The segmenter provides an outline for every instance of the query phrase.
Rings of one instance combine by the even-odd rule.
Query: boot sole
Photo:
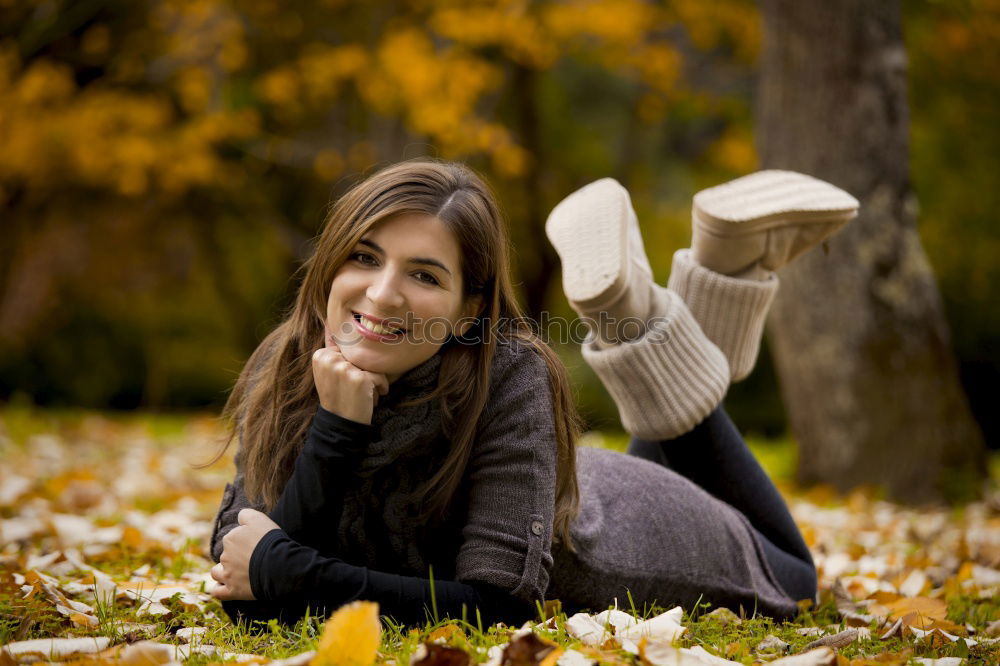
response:
[[[626,190],[614,179],[604,178],[588,185],[568,196],[553,209],[546,223],[546,235],[560,257],[562,264],[562,277],[564,293],[575,308],[587,310],[600,310],[603,306],[614,302],[628,287],[628,263],[627,248],[629,223],[629,198]]]
[[[857,215],[859,202],[848,193],[824,181],[794,172],[767,169],[700,192],[695,195],[692,209],[695,223],[703,230],[719,237],[730,237],[753,234],[763,230],[794,224],[817,224],[830,226],[828,237]]]

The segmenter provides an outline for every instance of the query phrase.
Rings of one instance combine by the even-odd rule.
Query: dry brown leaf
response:
[[[893,653],[885,652],[875,656],[849,659],[838,655],[838,665],[843,664],[846,666],[905,666],[910,663],[910,658],[912,654],[912,650],[906,650],[900,653]]]
[[[903,624],[901,619],[897,619],[893,625],[880,636],[880,640],[887,640],[898,635],[901,635],[902,631]]]
[[[807,651],[822,647],[841,648],[855,641],[858,636],[858,630],[851,628],[833,635],[822,637],[806,645],[804,650]]]
[[[555,643],[543,638],[531,631],[512,640],[504,650],[501,662],[501,666],[554,666],[559,657],[563,653],[563,649]]]
[[[467,666],[471,663],[469,654],[461,649],[425,642],[420,645],[410,661],[410,666]]]
[[[444,643],[451,642],[454,637],[459,636],[464,640],[465,638],[465,633],[459,626],[452,624],[446,624],[436,629],[429,634],[427,638],[427,642],[440,642]]]

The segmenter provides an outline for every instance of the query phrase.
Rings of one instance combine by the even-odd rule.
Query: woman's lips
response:
[[[359,333],[365,338],[380,341],[393,341],[401,339],[405,333],[405,329],[387,326],[382,323],[388,320],[377,320],[360,313],[352,312],[355,325]]]

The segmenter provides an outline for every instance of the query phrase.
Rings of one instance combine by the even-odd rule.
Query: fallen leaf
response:
[[[927,575],[919,570],[915,569],[908,574],[898,585],[899,592],[906,597],[917,597],[922,594],[930,588],[930,581]]]
[[[613,627],[615,635],[639,622],[634,617],[616,608],[603,611],[593,616],[594,620],[600,625]]]
[[[540,637],[532,631],[512,640],[504,650],[501,662],[502,666],[554,666],[563,652],[562,648],[555,643]]]
[[[592,659],[577,651],[572,649],[567,649],[559,658],[556,663],[556,666],[593,666],[596,662]]]
[[[731,610],[723,606],[712,611],[705,616],[705,618],[718,623],[723,626],[727,626],[731,624],[739,625],[742,622],[738,616]]]
[[[897,619],[893,625],[880,636],[880,640],[887,640],[901,634],[903,624],[901,619]]]
[[[268,666],[308,666],[317,653],[314,651],[309,651],[289,657],[268,662]]]
[[[963,638],[938,629],[935,629],[926,631],[916,627],[910,627],[909,630],[914,635],[916,639],[925,641],[934,647],[939,647],[962,640],[970,647],[978,644],[978,641],[968,638]]]
[[[836,663],[836,654],[831,647],[821,647],[803,653],[791,656],[784,657],[768,663],[772,666],[831,666]]]
[[[111,640],[106,637],[84,637],[82,638],[48,638],[14,642],[4,645],[0,650],[15,661],[43,660],[62,661],[71,658],[97,653],[107,648]]]
[[[825,636],[814,641],[805,646],[804,650],[811,650],[822,647],[841,648],[855,641],[858,636],[858,630],[852,628],[829,636]]]
[[[566,621],[565,626],[567,632],[573,637],[579,640],[585,645],[593,647],[600,646],[607,637],[605,627],[597,622],[591,615],[584,613],[576,613]]]
[[[934,599],[926,597],[908,597],[887,603],[885,607],[889,610],[889,619],[902,618],[904,624],[913,627],[924,628],[933,620],[944,620],[947,613],[947,603],[942,599]]]
[[[696,646],[692,648],[678,648],[668,643],[643,639],[638,644],[640,662],[649,666],[730,666],[737,665],[741,663],[724,659],[709,653],[700,646]]]
[[[410,660],[410,666],[467,666],[471,663],[469,654],[463,650],[430,642],[426,642],[419,645]]]
[[[120,656],[121,666],[157,666],[161,664],[166,664],[176,661],[176,646],[152,641],[141,641],[125,647]]]
[[[202,639],[207,632],[207,628],[203,627],[184,627],[176,631],[175,636],[179,639],[186,643],[190,643],[196,639]]]
[[[447,624],[436,629],[429,634],[427,638],[427,642],[447,643],[453,639],[457,635],[464,639],[465,635],[463,630],[455,624]]]
[[[777,654],[783,654],[789,651],[790,644],[773,635],[768,635],[755,646],[755,651],[759,653],[764,653],[772,655]]]
[[[367,666],[374,664],[381,634],[381,626],[379,621],[378,604],[372,602],[356,601],[339,608],[325,623],[314,661],[314,666]]]
[[[683,615],[682,607],[676,607],[664,613],[644,621],[635,624],[615,634],[625,648],[625,641],[630,641],[636,643],[643,638],[667,643],[671,643],[687,630],[679,624]]]

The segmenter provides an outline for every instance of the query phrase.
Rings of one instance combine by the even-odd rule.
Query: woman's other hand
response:
[[[255,600],[251,587],[249,575],[249,564],[251,556],[258,543],[265,534],[279,526],[265,514],[254,509],[244,508],[238,514],[238,525],[223,537],[223,550],[219,562],[210,571],[210,576],[220,584],[211,591],[213,596],[221,600]]]
[[[322,407],[328,411],[342,417],[359,423],[370,424],[374,408],[380,395],[385,395],[388,391],[389,385],[385,375],[362,370],[348,361],[328,333],[326,337],[326,346],[313,352],[312,369],[314,381]]]

